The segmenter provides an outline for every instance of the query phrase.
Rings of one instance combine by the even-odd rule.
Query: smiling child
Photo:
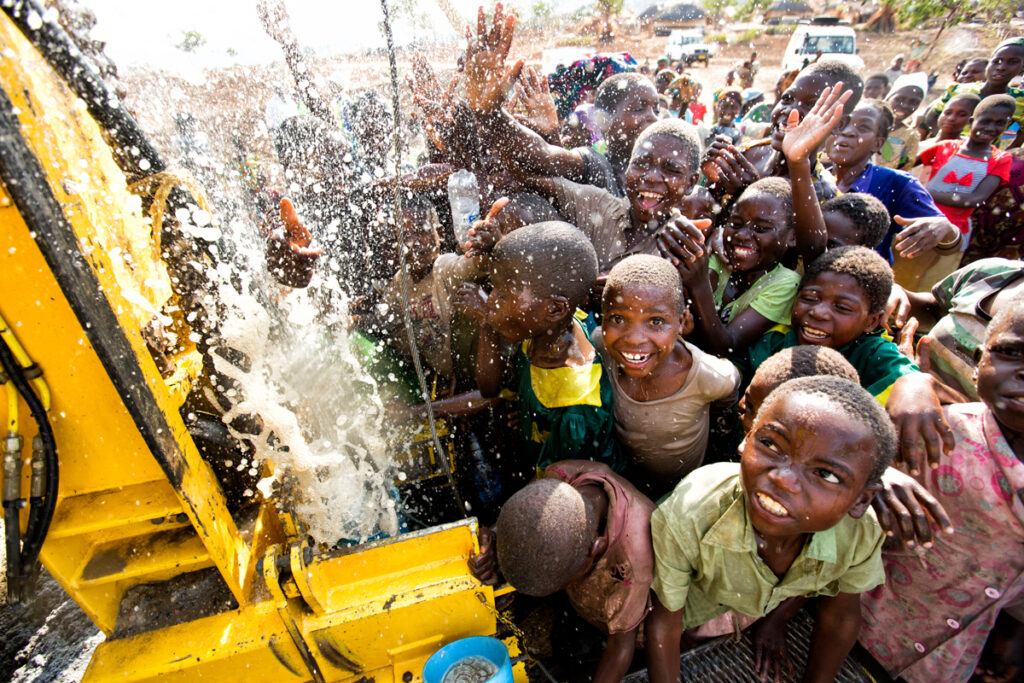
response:
[[[906,121],[920,106],[927,90],[927,76],[922,73],[908,74],[899,77],[893,85],[886,99],[894,114],[894,123],[882,148],[876,156],[875,163],[882,166],[904,170],[909,170],[916,162],[920,137],[916,129],[906,125]]]
[[[855,383],[837,376],[793,379],[772,392],[760,409],[752,431],[743,444],[740,464],[724,463],[702,467],[683,480],[652,514],[651,530],[655,553],[654,608],[646,623],[649,676],[653,683],[676,682],[680,672],[679,644],[682,632],[734,611],[743,617],[768,617],[766,627],[784,626],[792,611],[778,608],[789,600],[821,596],[804,681],[831,681],[857,638],[860,625],[860,594],[884,582],[880,556],[883,534],[869,507],[882,474],[895,453],[895,435],[891,422],[876,401]],[[782,660],[783,650],[772,654]]]
[[[950,140],[960,140],[964,130],[968,129],[974,112],[981,99],[977,94],[968,92],[959,94],[950,99],[938,117],[938,132],[936,136],[921,143],[921,151],[939,142]]]
[[[615,417],[616,435],[637,478],[649,484],[652,498],[658,498],[703,462],[709,434],[709,404],[735,396],[740,375],[731,363],[705,353],[695,346],[681,339],[692,327],[692,319],[687,309],[679,274],[666,259],[648,255],[634,255],[623,260],[611,270],[603,294],[601,336],[594,341],[608,368],[615,395]]]
[[[892,284],[892,271],[882,258],[866,247],[838,247],[827,252],[807,267],[792,309],[792,329],[781,326],[772,329],[751,347],[746,358],[737,363],[745,377],[751,377],[761,363],[781,349],[800,344],[827,346],[838,351],[849,360],[859,374],[862,386],[884,403],[896,380],[904,375],[918,371],[917,367],[901,353],[895,343],[880,334],[880,326]]]
[[[963,248],[966,248],[972,228],[969,219],[974,210],[989,198],[1001,184],[1008,181],[1012,157],[993,145],[1012,120],[1016,106],[1015,100],[1008,95],[992,95],[982,100],[975,109],[968,138],[964,141],[950,140],[936,144],[921,153],[919,161],[932,169],[926,186],[936,204],[965,237]]]
[[[657,243],[658,233],[677,208],[686,215],[703,202],[692,202],[696,197],[697,166],[701,148],[695,127],[679,119],[665,119],[648,127],[638,138],[625,175],[625,198],[617,197],[597,187],[582,185],[560,178],[526,177],[521,179],[523,184],[551,198],[560,214],[590,238],[597,252],[601,272],[606,272],[617,260],[630,253],[660,254]]]

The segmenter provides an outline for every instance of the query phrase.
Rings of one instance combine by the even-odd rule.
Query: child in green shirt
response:
[[[597,278],[597,257],[593,246],[583,233],[567,223],[549,221],[521,228],[499,239],[490,255],[490,275],[492,289],[489,295],[469,284],[460,291],[461,307],[481,320],[475,378],[484,398],[498,395],[506,381],[517,391],[519,428],[539,469],[555,461],[569,459],[596,460],[621,471],[613,439],[613,390],[588,331],[576,314]],[[515,347],[514,357],[508,362],[502,348],[502,338]]]
[[[734,611],[749,617],[765,617],[758,629],[784,633],[786,624],[806,597],[820,597],[816,624],[804,681],[832,681],[858,636],[860,625],[860,594],[885,582],[880,553],[884,535],[869,507],[881,476],[896,451],[896,436],[887,415],[865,390],[846,378],[817,376],[790,380],[774,391],[765,401],[744,444],[740,464],[721,463],[700,468],[683,480],[652,514],[651,530],[655,553],[654,608],[646,623],[649,676],[652,683],[677,682],[680,671],[680,639],[683,632]],[[761,675],[781,674],[787,659],[782,645],[763,653]],[[784,638],[771,638],[767,642],[784,643]]]

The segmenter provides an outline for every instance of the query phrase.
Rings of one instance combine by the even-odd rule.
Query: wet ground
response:
[[[103,640],[103,635],[78,606],[44,570],[35,587],[30,601],[25,604],[0,606],[0,633],[4,634],[0,642],[0,680],[8,680],[15,683],[76,682],[81,680],[94,650]]]

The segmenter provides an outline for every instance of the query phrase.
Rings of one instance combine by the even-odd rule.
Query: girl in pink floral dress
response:
[[[977,391],[983,402],[948,406],[945,414],[956,435],[956,445],[928,475],[927,487],[943,505],[954,525],[953,533],[939,534],[932,546],[883,551],[887,583],[862,597],[864,623],[859,640],[891,674],[913,682],[967,681],[973,673],[985,643],[1001,609],[1020,619],[1024,616],[1024,386],[1024,298],[1018,298],[1003,308],[989,325],[977,375]]]

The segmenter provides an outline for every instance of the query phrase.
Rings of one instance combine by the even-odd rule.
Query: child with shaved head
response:
[[[482,555],[471,565],[476,574],[496,546],[498,568],[511,585],[524,594],[543,597],[564,589],[577,613],[608,636],[606,647],[593,680],[610,683],[623,679],[633,658],[638,628],[650,609],[649,588],[652,580],[654,559],[650,535],[650,517],[655,505],[627,481],[603,465],[586,461],[570,460],[551,464],[538,479],[513,495],[502,508],[495,528],[496,540],[487,533],[481,545]]]

